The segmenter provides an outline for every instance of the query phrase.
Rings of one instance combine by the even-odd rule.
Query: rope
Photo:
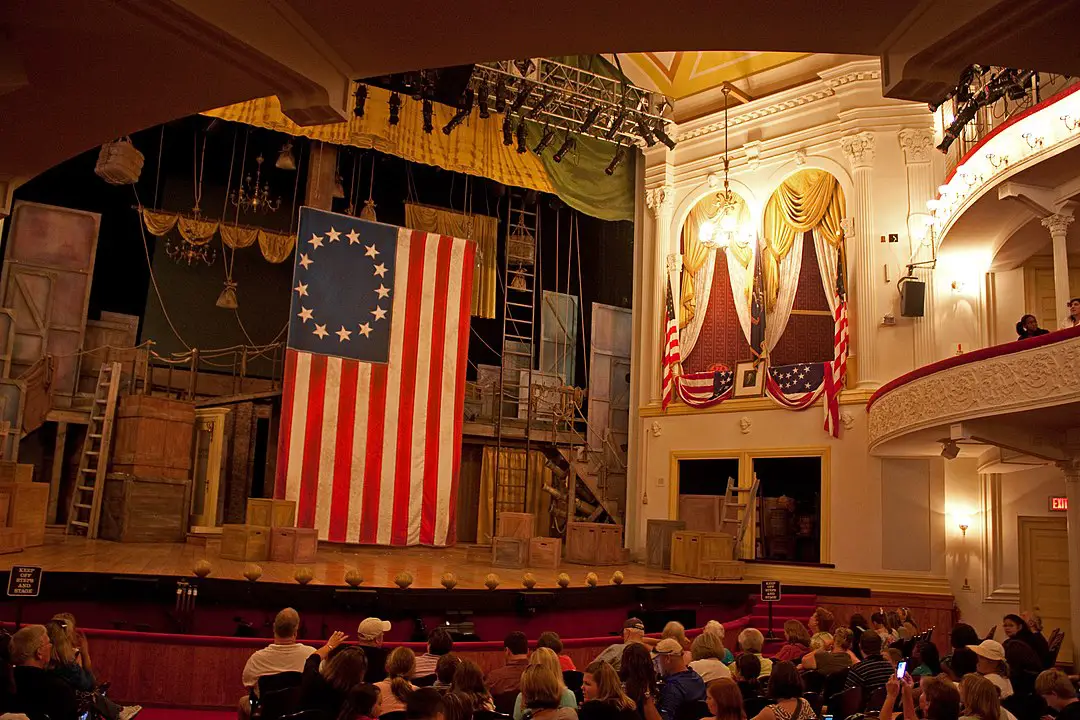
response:
[[[146,235],[145,228],[141,216],[138,216],[138,223],[143,243],[144,254],[151,281],[157,298],[163,314],[171,330],[177,339],[187,350],[191,350],[191,346],[183,339],[172,320],[168,312],[162,295],[156,279],[151,260],[148,241]],[[136,201],[136,206],[141,208],[142,206],[135,184],[131,185]]]
[[[584,305],[582,296],[583,290],[582,277],[580,259],[580,229],[578,221],[579,217],[578,213],[575,211],[572,216],[573,220],[574,238],[576,251],[579,288],[579,322],[581,333],[583,351],[587,346],[585,340]],[[588,353],[583,352],[583,358],[585,374],[587,381],[589,377],[588,362]]]
[[[159,145],[159,149],[155,174],[154,197],[154,208],[158,210],[159,191],[164,138],[166,124],[162,124]]]

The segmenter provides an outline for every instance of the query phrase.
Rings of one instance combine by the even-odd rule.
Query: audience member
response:
[[[657,692],[657,680],[650,652],[641,643],[632,643],[625,647],[620,663],[619,676],[627,695],[635,704],[638,716],[644,718],[646,704]]]
[[[525,634],[519,631],[513,631],[505,637],[504,642],[505,664],[490,671],[486,678],[487,689],[493,697],[504,694],[518,692],[520,688],[521,677],[528,664],[528,642]]]
[[[1008,676],[1008,668],[1005,661],[1005,651],[1001,644],[993,640],[984,640],[981,644],[968,646],[978,656],[976,668],[976,672],[994,684],[1000,692],[1001,699],[1005,699],[1013,695],[1013,688]]]
[[[759,677],[764,678],[768,677],[771,672],[772,666],[772,660],[762,657],[762,649],[764,642],[764,637],[760,631],[754,628],[746,628],[739,633],[738,640],[738,645],[743,654],[747,653],[757,656],[761,666]],[[729,669],[734,672],[735,668],[729,665]]]
[[[832,648],[816,650],[802,657],[802,669],[807,670],[814,670],[826,677],[849,668],[858,661],[850,649],[852,635],[850,629],[840,626],[832,637],[833,641]]]
[[[894,672],[893,665],[887,660],[882,657],[882,642],[880,634],[873,630],[867,630],[860,639],[860,645],[863,655],[863,660],[849,669],[846,680],[846,687],[859,687],[864,691],[864,695],[877,688],[884,686],[889,678]]]
[[[387,713],[405,710],[409,697],[417,688],[407,679],[414,676],[415,664],[415,653],[407,647],[399,646],[390,653],[387,659],[385,668],[387,677],[374,685],[379,691],[379,701],[376,708],[376,717]]]
[[[899,633],[902,626],[902,623],[898,612],[894,610],[886,611],[886,623],[888,627],[890,639],[887,644],[891,644],[902,638]]]
[[[455,673],[461,660],[453,653],[449,653],[440,657],[436,665],[435,673],[436,675],[436,680],[433,687],[439,690],[449,690],[452,686]]]
[[[691,652],[692,660],[689,664],[690,669],[697,673],[707,685],[719,679],[731,677],[731,672],[723,660],[726,650],[718,634],[702,632],[691,644]]]
[[[912,661],[916,666],[910,673],[917,677],[930,677],[939,675],[942,671],[939,652],[936,646],[931,642],[923,642],[918,644],[914,649]]]
[[[882,655],[889,661],[894,670],[898,667],[899,662],[903,661],[905,657],[903,651],[897,647],[889,647],[883,651]]]
[[[737,657],[734,663],[735,668],[733,675],[744,698],[761,696],[760,680],[761,676],[761,660],[760,656],[747,653]]]
[[[950,658],[949,663],[942,662],[943,669],[948,677],[954,682],[958,684],[965,675],[976,673],[976,669],[978,661],[978,656],[972,651],[966,648],[961,648],[954,651]]]
[[[519,683],[524,707],[530,711],[532,720],[577,720],[577,714],[574,708],[564,706],[562,702],[562,692],[564,688],[559,677],[545,664],[528,665],[521,675]]]
[[[1003,618],[1002,627],[1006,635],[1006,639],[1003,644],[1010,667],[1017,666],[1014,670],[1021,669],[1025,671],[1039,671],[1050,668],[1053,663],[1053,657],[1049,649],[1046,638],[1039,632],[1034,632],[1022,616],[1010,614]],[[1025,649],[1011,647],[1019,642],[1027,646],[1033,652],[1027,653]],[[1039,667],[1031,667],[1037,661]]]
[[[709,634],[716,635],[722,644],[725,637],[725,628],[721,623],[715,620],[710,620],[705,625],[703,629],[703,634]],[[725,645],[724,650],[724,655],[722,659],[724,663],[730,665],[734,660],[734,655]]]
[[[850,617],[848,626],[852,634],[853,642],[852,652],[857,660],[861,659],[861,649],[857,640],[867,630],[872,629],[863,615],[859,613],[855,613]]]
[[[316,650],[297,641],[300,619],[297,611],[291,608],[285,608],[276,615],[273,626],[274,639],[270,645],[253,653],[245,665],[242,675],[242,682],[245,687],[257,689],[257,682],[259,677],[286,672],[303,672],[307,660]],[[249,715],[248,696],[241,698],[241,717]]]
[[[473,699],[471,695],[460,692],[448,692],[443,695],[445,720],[473,720],[474,710]]]
[[[389,651],[383,647],[384,634],[391,630],[391,623],[375,617],[364,618],[358,626],[357,635],[357,644],[362,650],[367,660],[367,670],[364,680],[369,683],[376,683],[386,678],[385,666]]]
[[[545,647],[554,651],[558,657],[562,672],[572,671],[576,671],[576,666],[572,659],[568,655],[564,654],[564,647],[559,635],[552,631],[545,631],[540,634],[536,643],[538,648]]]
[[[833,613],[823,607],[818,606],[811,615],[807,624],[810,633],[829,632],[833,630],[835,619]]]
[[[9,699],[5,710],[14,713],[22,713],[34,719],[45,718],[52,720],[78,720],[79,706],[74,688],[57,676],[47,671],[52,654],[52,646],[46,628],[41,625],[28,625],[16,632],[10,639],[10,651],[15,687],[15,691]]]
[[[483,674],[479,666],[472,660],[464,659],[458,664],[453,677],[452,692],[468,696],[475,711],[494,711],[494,703],[491,695],[484,682]]]
[[[886,683],[886,695],[879,714],[879,720],[895,720],[898,716],[895,710],[898,696],[902,698],[901,703],[902,715],[905,720],[917,720],[913,696],[913,677],[907,673],[902,680],[894,674]]]
[[[1041,635],[1043,634],[1043,622],[1041,617],[1038,613],[1031,611],[1023,611],[1020,615],[1026,624],[1033,633]]]
[[[681,623],[674,621],[670,621],[665,626],[661,635],[661,639],[666,639],[668,638],[676,640],[682,646],[684,653],[684,659],[688,664],[692,659],[690,649],[691,644],[686,635],[685,628]]]
[[[363,681],[369,660],[361,649],[352,647],[339,647],[346,637],[344,633],[336,630],[324,645],[308,657],[304,666],[299,705],[300,709],[317,711],[329,720],[354,720],[359,717],[372,717],[378,698],[377,689]]]
[[[638,717],[635,703],[624,690],[620,682],[618,674],[610,664],[603,662],[594,662],[588,666],[583,676],[582,694],[584,700],[577,712],[579,720],[634,720]]]
[[[70,613],[57,613],[51,619],[63,624],[71,642],[73,647],[78,651],[78,656],[77,661],[83,669],[89,672],[93,672],[90,652],[89,643],[84,633],[77,628],[76,621],[74,615]]]
[[[1006,711],[1001,707],[1000,695],[994,684],[984,677],[974,673],[963,676],[958,688],[963,706],[963,713],[962,717],[971,720],[1005,720],[1005,717],[1012,718],[1011,714],[1003,715]]]
[[[567,688],[563,680],[561,667],[556,653],[548,647],[536,649],[529,657],[528,665],[541,665],[549,669],[556,678],[560,687],[560,701],[563,707],[577,708],[577,701],[573,692]],[[516,720],[521,720],[524,714],[523,699],[520,692],[515,700],[512,716]]]
[[[624,649],[631,644],[639,644],[643,642],[645,628],[644,624],[639,618],[631,617],[624,622],[623,629],[622,642],[613,644],[608,647],[597,656],[594,661],[604,661],[612,665],[615,669],[619,671]]]
[[[723,678],[709,685],[707,689],[707,702],[708,708],[714,720],[747,720],[744,705],[744,699],[737,683],[729,678]]]
[[[453,647],[453,640],[449,632],[444,627],[436,627],[428,634],[428,648],[426,653],[415,657],[415,669],[413,677],[418,678],[429,676],[435,673],[438,660],[452,651]]]
[[[446,716],[446,706],[442,694],[432,688],[420,688],[410,694],[405,706],[405,712],[407,720],[449,720]]]
[[[773,657],[774,662],[797,661],[809,652],[810,636],[806,627],[799,620],[789,619],[784,624],[785,643]]]
[[[1067,304],[1068,314],[1060,324],[1058,329],[1068,329],[1080,325],[1080,298],[1071,298]]]
[[[831,650],[834,644],[834,636],[828,632],[818,632],[811,636],[809,646],[811,653],[821,650]]]
[[[816,714],[809,702],[802,698],[804,688],[800,674],[791,662],[779,661],[774,664],[768,683],[767,697],[773,702],[756,715],[755,720],[815,720]]]
[[[1040,673],[1035,682],[1035,692],[1042,697],[1048,706],[1055,711],[1057,720],[1080,720],[1080,702],[1078,702],[1076,689],[1072,682],[1063,671],[1056,669],[1050,669]]]
[[[660,670],[665,680],[660,690],[657,708],[662,720],[673,720],[678,716],[679,708],[688,703],[698,702],[705,699],[705,684],[700,676],[687,668],[684,652],[681,644],[673,638],[664,638],[657,644],[654,653],[658,659]]]
[[[959,720],[961,709],[961,700],[957,687],[946,678],[939,676],[923,678],[920,683],[919,706],[924,720]]]
[[[967,646],[977,644],[982,640],[972,626],[965,623],[957,623],[952,629],[950,633],[950,644],[951,652],[942,659],[942,666],[946,673],[952,674],[950,669],[953,664],[953,657],[958,650],[962,650],[968,653]],[[965,673],[960,673],[951,679],[957,682]]]
[[[62,623],[51,619],[45,626],[52,647],[51,662],[49,670],[55,675],[69,684],[77,691],[90,692],[94,690],[96,683],[93,674],[85,670],[78,661],[79,652],[72,644]]]
[[[870,621],[871,629],[881,638],[883,646],[887,646],[893,639],[890,632],[886,615],[880,612],[876,612],[871,615]]]

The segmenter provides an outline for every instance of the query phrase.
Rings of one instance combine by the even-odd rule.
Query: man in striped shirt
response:
[[[860,638],[860,646],[864,659],[849,669],[846,681],[846,687],[858,687],[862,689],[865,696],[877,688],[885,686],[889,678],[894,674],[895,670],[892,664],[882,656],[882,639],[874,630],[866,630]]]

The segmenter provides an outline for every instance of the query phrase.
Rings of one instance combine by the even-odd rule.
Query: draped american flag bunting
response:
[[[845,384],[848,352],[849,346],[846,283],[846,246],[842,234],[838,250],[835,292],[837,301],[834,313],[834,359],[825,367],[824,382],[826,399],[824,429],[834,437],[839,437],[840,416],[839,409],[839,395]]]
[[[678,321],[675,311],[670,284],[667,289],[666,300],[666,321],[662,351],[662,406],[665,410],[677,391],[681,362]]]
[[[275,496],[297,501],[297,526],[317,528],[320,540],[383,545],[446,545],[454,543],[457,482],[460,463],[465,380],[475,245],[472,241],[400,228],[310,208],[301,209],[283,390]]]

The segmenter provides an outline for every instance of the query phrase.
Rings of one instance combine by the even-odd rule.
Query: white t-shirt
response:
[[[306,661],[310,655],[316,652],[314,648],[298,643],[272,644],[254,653],[247,662],[243,670],[242,681],[245,687],[255,686],[258,678],[265,675],[270,675],[282,672],[302,672]]]
[[[689,662],[689,668],[699,675],[705,683],[724,678],[731,678],[731,672],[727,666],[720,660],[715,658],[708,658]]]
[[[1068,329],[1080,324],[1080,318],[1074,318],[1070,314],[1064,318],[1064,320],[1059,324],[1059,329]]]
[[[1015,693],[1009,679],[1005,678],[998,674],[994,673],[994,674],[985,675],[984,678],[990,681],[999,689],[1001,699],[1006,699]]]

